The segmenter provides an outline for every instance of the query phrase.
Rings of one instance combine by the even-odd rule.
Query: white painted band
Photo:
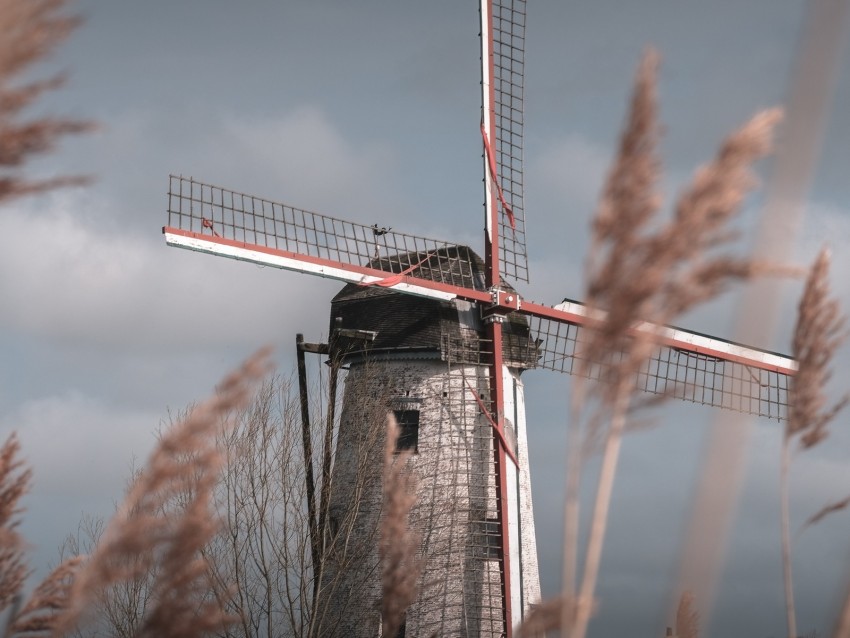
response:
[[[676,328],[656,325],[646,322],[642,322],[635,325],[635,329],[652,333],[661,339],[681,342],[683,347],[690,346],[697,348],[703,348],[726,354],[736,358],[746,359],[772,366],[795,370],[797,369],[797,362],[791,358],[718,339]],[[585,305],[566,300],[554,306],[554,309],[600,320],[604,319],[605,313],[601,311],[591,312]]]
[[[166,233],[165,238],[168,245],[268,266],[304,273],[316,275],[327,278],[366,285],[372,284],[383,279],[382,277],[367,275],[341,268],[286,257],[201,239]],[[402,282],[386,288],[419,296],[447,301],[455,299],[456,294],[435,290]]]

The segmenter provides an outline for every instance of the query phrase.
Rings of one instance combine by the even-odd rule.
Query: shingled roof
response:
[[[376,338],[368,347],[368,353],[419,356],[438,356],[443,360],[459,363],[474,363],[482,361],[482,343],[483,331],[478,310],[464,301],[443,301],[395,292],[383,287],[348,284],[333,299],[331,305],[331,332],[336,327],[377,332]],[[403,253],[374,260],[368,266],[398,274],[414,265],[411,276],[485,291],[484,261],[467,246],[450,246],[430,253],[420,252]],[[530,334],[526,317],[512,312],[503,326],[505,363],[510,367],[535,368],[538,354]],[[361,347],[354,346],[358,355],[365,353]],[[503,288],[512,290],[511,286],[502,281]]]

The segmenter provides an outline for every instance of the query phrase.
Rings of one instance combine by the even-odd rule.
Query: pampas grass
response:
[[[420,541],[419,536],[409,528],[408,519],[410,511],[416,501],[416,480],[408,466],[408,461],[411,455],[411,450],[396,451],[399,434],[399,428],[393,414],[388,414],[387,419],[387,430],[384,459],[383,493],[384,507],[381,521],[379,550],[381,563],[382,589],[382,636],[394,637],[404,622],[407,609],[417,596],[416,584],[421,570],[421,563],[415,555]]]
[[[152,602],[136,636],[184,637],[199,636],[225,628],[230,621],[209,593],[206,564],[199,554],[218,528],[212,506],[212,491],[222,465],[222,457],[215,445],[222,419],[248,403],[255,383],[268,371],[268,351],[261,351],[246,362],[241,369],[226,378],[214,397],[198,406],[162,436],[144,468],[140,472],[92,555],[83,562],[75,558],[65,562],[47,578],[18,616],[13,627],[14,632],[27,632],[36,624],[39,631],[62,635],[91,619],[87,615],[103,590],[151,571],[156,575],[152,588]],[[189,502],[176,509],[168,508],[173,499],[189,492]]]
[[[46,637],[57,635],[56,629],[57,619],[62,612],[68,608],[71,586],[78,570],[84,561],[84,557],[78,556],[65,560],[56,568],[36,587],[25,606],[19,610],[14,610],[10,617],[5,636],[42,636]]]
[[[20,511],[20,498],[29,491],[31,483],[31,472],[19,458],[21,444],[13,433],[0,448],[0,610],[6,610],[19,594],[28,574],[28,570],[24,557],[24,543],[17,530]]]
[[[17,197],[42,192],[56,187],[82,183],[86,179],[64,176],[42,179],[29,179],[21,170],[32,157],[51,151],[63,136],[92,130],[91,122],[46,116],[26,119],[25,114],[45,93],[61,86],[65,76],[55,75],[46,79],[33,79],[32,71],[37,64],[49,58],[79,23],[79,18],[65,14],[66,0],[0,0],[0,152],[0,204]],[[6,636],[15,634],[38,635],[50,632],[56,611],[66,607],[70,580],[81,562],[79,558],[66,561],[41,583],[22,607],[22,587],[29,573],[23,555],[24,544],[17,531],[20,498],[30,489],[31,473],[18,458],[20,446],[14,435],[0,448],[0,610],[7,610]]]
[[[849,496],[839,500],[828,504],[824,506],[818,511],[807,519],[801,528],[801,531],[806,528],[819,522],[831,514],[847,509],[850,504],[850,496]]]
[[[545,636],[547,632],[559,630],[569,626],[575,616],[574,598],[566,598],[562,595],[536,604],[532,604],[529,611],[524,618],[516,633],[517,638],[532,638],[536,636]]]
[[[834,355],[846,338],[845,319],[841,314],[838,302],[829,296],[828,276],[830,256],[828,251],[822,250],[810,271],[798,309],[798,317],[794,332],[792,352],[798,363],[798,370],[792,379],[789,412],[785,433],[787,439],[798,439],[802,448],[809,449],[824,440],[828,434],[827,426],[849,401],[847,395],[831,406],[825,393],[825,388],[832,375],[830,367]]]
[[[52,150],[60,139],[67,135],[92,130],[92,123],[67,118],[43,116],[32,119],[23,119],[26,109],[45,93],[61,86],[65,76],[57,75],[41,80],[32,80],[30,74],[32,67],[50,56],[79,23],[79,18],[63,13],[66,0],[0,0],[0,31],[2,38],[0,49],[0,203],[16,197],[83,182],[83,178],[63,176],[44,179],[31,179],[23,175],[21,169],[32,157]]]
[[[658,55],[648,50],[639,67],[630,112],[618,152],[593,221],[593,238],[587,269],[587,303],[594,320],[585,334],[578,379],[585,377],[590,367],[600,366],[600,382],[586,388],[580,380],[573,406],[575,418],[586,409],[588,398],[593,400],[594,412],[587,421],[596,424],[585,437],[605,442],[581,584],[576,600],[576,617],[567,635],[584,638],[591,613],[617,462],[635,388],[635,377],[657,346],[651,326],[670,323],[674,318],[726,290],[730,284],[754,275],[761,268],[746,258],[733,257],[721,251],[736,234],[729,228],[747,192],[756,184],[750,166],[770,150],[772,132],[781,117],[778,110],[763,111],[724,141],[715,159],[700,169],[677,200],[671,220],[662,223],[656,218],[662,202],[655,188],[661,171],[656,149],[658,134],[655,90]],[[577,500],[580,463],[573,449],[570,460],[567,509],[565,562],[566,600],[574,588],[569,579],[576,571],[578,512]],[[646,321],[651,328],[635,328]]]
[[[680,598],[677,608],[675,627],[675,633],[678,638],[698,638],[699,634],[699,614],[694,605],[695,602],[694,597],[690,592],[684,592]]]
[[[807,279],[799,306],[793,341],[793,355],[798,364],[798,370],[791,381],[788,419],[785,426],[781,449],[780,474],[781,532],[781,549],[786,607],[786,619],[789,638],[797,638],[797,632],[792,570],[789,503],[789,474],[792,444],[796,440],[802,449],[810,449],[824,440],[828,434],[827,426],[848,402],[847,394],[831,407],[824,390],[832,374],[830,367],[833,356],[846,337],[845,322],[836,300],[830,298],[828,281],[829,253],[824,249],[818,256]],[[846,506],[846,501],[828,505],[810,519],[808,524],[817,522],[830,513]]]
[[[34,181],[23,175],[22,168],[33,156],[50,151],[63,135],[82,132],[91,129],[91,123],[53,117],[40,117],[28,120],[22,119],[23,115],[44,93],[60,87],[64,79],[61,75],[34,81],[31,74],[33,67],[50,56],[79,23],[78,18],[64,14],[65,0],[0,0],[0,131],[0,204],[21,195],[40,192],[60,186],[80,182],[80,178],[58,177]],[[20,602],[20,591],[28,572],[23,557],[23,543],[16,530],[19,499],[29,490],[31,474],[17,457],[21,449],[14,435],[0,448],[0,610],[6,609],[13,600]]]
[[[153,572],[152,602],[134,636],[188,638],[224,629],[231,621],[221,609],[207,579],[208,566],[200,555],[219,527],[212,505],[212,493],[224,461],[216,445],[216,438],[231,412],[247,405],[256,382],[269,370],[267,349],[255,354],[236,372],[227,377],[213,397],[197,407],[162,436],[144,468],[139,473],[91,556],[75,556],[64,561],[36,587],[26,603],[20,606],[21,590],[27,572],[22,559],[22,541],[14,530],[19,500],[29,487],[30,473],[17,458],[20,446],[14,436],[0,449],[0,528],[3,537],[0,572],[4,609],[12,600],[16,603],[9,613],[5,636],[62,636],[85,625],[101,594],[109,588]],[[188,501],[177,508],[170,507],[176,499],[188,495]]]

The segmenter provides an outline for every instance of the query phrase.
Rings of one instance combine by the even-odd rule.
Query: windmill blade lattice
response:
[[[268,249],[295,254],[300,259],[316,259],[339,266],[391,273],[408,272],[408,281],[432,282],[455,289],[457,295],[479,303],[486,294],[471,253],[446,242],[334,218],[178,176],[171,176],[168,201],[168,228],[215,240],[235,241],[251,249]],[[684,331],[675,331],[687,338],[698,338],[708,342],[711,350],[662,345],[639,375],[636,388],[646,392],[779,420],[786,419],[789,380],[788,359],[746,347],[747,357],[722,356],[715,352],[734,344]],[[577,374],[581,357],[581,303],[571,303],[578,320],[571,321],[550,317],[551,307],[525,303],[517,314],[526,317],[530,339],[505,330],[505,341],[517,340],[516,349],[534,349],[515,353],[515,358],[537,367],[568,374]],[[753,365],[753,356],[777,360],[776,366]],[[589,366],[590,377],[599,377],[600,366]],[[350,280],[363,276],[355,273]]]
[[[783,357],[775,356],[780,365],[762,367],[731,357],[726,358],[680,347],[661,345],[638,374],[635,387],[641,391],[772,419],[785,420],[787,416],[790,376],[782,367],[791,363]],[[576,324],[554,320],[536,315],[529,315],[530,331],[537,351],[539,367],[567,374],[577,374],[581,368],[583,328]],[[603,368],[598,365],[587,366],[587,376],[598,380]],[[702,337],[719,348],[736,345],[718,339]],[[756,355],[765,355],[770,358],[771,354],[746,348]],[[684,335],[703,337],[692,333],[675,330]]]
[[[170,228],[318,258],[343,264],[366,266],[389,273],[398,273],[414,267],[410,274],[414,277],[462,288],[483,290],[482,282],[474,281],[472,264],[468,257],[457,253],[448,242],[386,230],[318,214],[181,177],[172,176],[170,181],[168,215]],[[789,374],[676,347],[663,347],[652,358],[638,380],[638,388],[649,393],[662,394],[694,402],[780,420],[785,418],[788,398]],[[581,359],[579,324],[552,319],[524,311],[530,319],[530,329],[536,343],[537,366],[568,374],[578,372],[577,361]],[[598,374],[599,368],[590,367],[591,376]]]
[[[504,209],[499,216],[500,260],[502,274],[511,279],[528,282],[529,279],[523,194],[523,110],[526,0],[495,0],[492,4],[492,27],[494,98],[496,133],[495,157],[499,183],[506,203],[511,209],[513,216],[513,225]]]
[[[168,231],[179,231],[216,240],[222,239],[242,244],[295,254],[341,265],[366,267],[391,273],[398,273],[416,264],[409,259],[411,255],[433,255],[435,260],[448,259],[450,243],[335,218],[197,181],[191,178],[170,175],[168,198]],[[458,268],[443,268],[436,264],[432,272],[440,274],[439,283],[458,286],[468,286],[470,282]]]

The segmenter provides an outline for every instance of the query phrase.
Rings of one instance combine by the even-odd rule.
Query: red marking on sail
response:
[[[405,276],[410,274],[414,270],[429,260],[436,252],[431,252],[426,255],[424,259],[417,263],[410,266],[399,273],[391,275],[373,282],[360,282],[360,285],[364,286],[375,285],[382,287],[392,287],[402,282]]]
[[[513,462],[519,468],[519,464],[513,451],[510,447],[501,430],[490,414],[480,397],[470,384],[468,380],[465,380],[467,387],[475,399],[484,415],[494,430],[506,454]]]
[[[512,210],[505,200],[503,192],[498,179],[496,164],[494,156],[491,149],[490,142],[484,128],[483,122],[481,125],[481,131],[484,143],[491,178],[496,185],[499,198],[506,213],[512,230],[516,231],[515,222],[515,218]]]
[[[214,229],[212,220],[202,217],[202,227],[210,229],[214,236],[219,237],[219,235]]]

